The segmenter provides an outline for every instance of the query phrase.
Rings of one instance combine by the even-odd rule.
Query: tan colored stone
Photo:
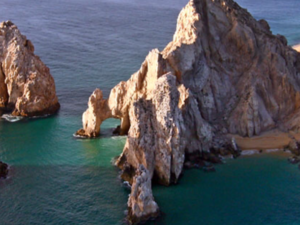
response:
[[[16,26],[11,21],[1,22],[0,29],[0,107],[7,107],[13,109],[13,115],[30,116],[35,116],[55,113],[60,108],[55,90],[55,85],[53,77],[51,76],[49,68],[45,66],[38,56],[34,55],[34,48],[31,42],[24,36],[20,32]]]
[[[130,224],[137,224],[148,220],[151,218],[156,218],[159,214],[159,209],[157,204],[154,200],[152,192],[151,181],[151,177],[147,169],[143,165],[139,165],[135,176],[133,182],[131,193],[128,200],[128,220]]]
[[[166,74],[158,79],[155,84],[152,100],[146,100],[141,98],[130,107],[130,117],[131,125],[128,133],[128,137],[122,154],[116,163],[125,173],[129,165],[137,170],[138,165],[144,165],[149,171],[151,178],[155,172],[160,183],[164,185],[169,185],[173,182],[177,182],[182,172],[185,155],[185,149],[187,144],[185,134],[185,127],[182,113],[179,107],[178,108],[180,93],[177,89],[176,82],[176,77],[171,74]]]
[[[128,131],[128,138],[122,154],[116,164],[128,175],[122,176],[133,182],[133,174],[141,164],[149,171],[149,177],[157,177],[160,182],[166,185],[177,181],[182,171],[185,155],[209,155],[210,150],[222,151],[230,146],[232,154],[239,155],[239,149],[233,138],[230,144],[227,134],[233,134],[245,137],[251,137],[273,129],[280,129],[286,132],[291,130],[300,131],[300,54],[288,45],[286,38],[280,35],[273,35],[266,20],[257,21],[247,11],[231,0],[191,0],[178,16],[177,27],[173,39],[162,52],[153,49],[146,58],[138,72],[132,75],[128,82],[122,82],[113,88],[107,102],[108,107],[102,107],[100,115],[95,114],[101,122],[105,118],[102,114],[121,119],[121,130],[123,134]],[[85,117],[83,121],[83,128],[87,123],[92,117]],[[98,131],[98,127],[93,127],[94,131]]]

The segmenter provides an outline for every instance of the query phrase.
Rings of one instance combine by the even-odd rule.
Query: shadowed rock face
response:
[[[7,164],[2,162],[1,160],[0,162],[0,178],[6,178],[8,174],[8,165]]]
[[[148,54],[139,71],[132,75],[128,82],[122,82],[113,88],[108,99],[98,101],[104,102],[102,107],[93,114],[83,114],[83,129],[81,133],[87,136],[94,136],[99,134],[102,121],[107,118],[112,117],[121,119],[121,133],[128,133],[128,138],[122,154],[116,164],[125,172],[138,170],[139,165],[143,165],[149,172],[150,177],[158,177],[160,183],[167,185],[177,181],[182,171],[185,155],[192,154],[198,155],[211,150],[216,152],[229,146],[238,154],[238,148],[233,139],[231,144],[226,138],[226,134],[236,134],[249,137],[274,128],[278,128],[285,131],[299,129],[300,119],[300,54],[289,46],[284,36],[272,34],[268,23],[264,20],[257,21],[244,9],[231,0],[190,0],[186,7],[182,10],[177,21],[177,27],[173,39],[162,52],[154,49]],[[92,124],[96,117],[97,127],[90,129],[85,124]],[[94,107],[90,99],[88,111],[93,111]],[[132,183],[133,179],[127,173],[128,180]]]
[[[12,109],[14,115],[29,116],[37,116],[55,113],[60,108],[55,90],[55,84],[48,67],[44,65],[38,56],[34,55],[34,47],[30,40],[25,37],[12,22],[9,21],[0,23],[0,107]]]

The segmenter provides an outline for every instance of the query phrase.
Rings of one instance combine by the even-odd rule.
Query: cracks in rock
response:
[[[0,65],[0,107],[7,107],[7,103],[8,103],[9,96],[6,83],[5,82],[6,77],[3,70],[2,65]]]

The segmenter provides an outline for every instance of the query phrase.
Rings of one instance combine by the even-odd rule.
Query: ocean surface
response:
[[[0,0],[0,21],[11,20],[34,44],[36,53],[50,69],[55,80],[61,109],[57,115],[45,118],[33,119],[26,119],[13,123],[0,119],[0,159],[12,166],[8,180],[0,180],[0,225],[55,224],[123,224],[129,191],[122,186],[118,169],[111,165],[111,160],[122,152],[126,137],[111,137],[111,130],[119,124],[119,120],[110,120],[103,122],[101,138],[89,140],[75,139],[72,134],[81,127],[81,115],[87,107],[88,97],[96,87],[101,88],[107,98],[110,89],[122,80],[127,80],[131,74],[138,70],[149,51],[154,48],[162,50],[167,43],[172,40],[178,14],[188,0],[51,0]],[[200,170],[187,170],[178,185],[169,187],[153,186],[154,195],[163,213],[161,219],[147,224],[190,225],[196,224],[211,225],[300,225],[300,172],[297,167],[287,163],[286,158],[275,154],[259,154],[241,157],[237,160],[228,159],[226,164],[218,166],[216,173],[205,173]],[[300,43],[300,0],[239,0],[237,1],[258,19],[265,18],[269,23],[273,32],[285,35],[291,45]]]

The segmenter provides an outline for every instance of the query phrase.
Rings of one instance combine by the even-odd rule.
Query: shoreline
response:
[[[294,155],[293,154],[291,151],[285,151],[282,149],[267,149],[262,151],[255,149],[251,150],[242,150],[240,158],[241,157],[246,157],[257,156],[268,155],[282,157],[288,158]]]
[[[244,137],[237,135],[231,135],[229,136],[235,138],[235,141],[242,151],[242,155],[244,156],[258,154],[262,154],[264,153],[280,155],[285,156],[292,155],[292,152],[288,150],[284,150],[286,146],[288,146],[293,136],[296,140],[300,140],[300,134],[292,132],[286,133],[276,129],[273,130],[265,132],[260,135],[251,137]]]

